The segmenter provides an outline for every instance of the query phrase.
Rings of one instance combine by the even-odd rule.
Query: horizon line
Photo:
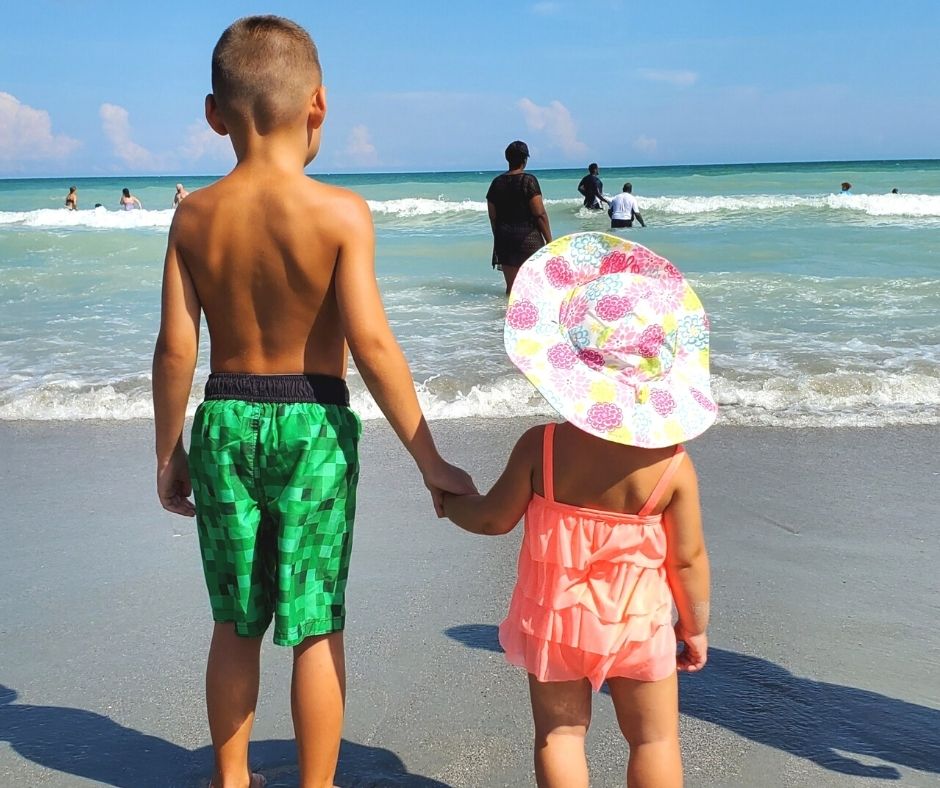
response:
[[[632,165],[628,164],[603,165],[602,169],[624,169],[641,170],[698,167],[706,168],[788,165],[840,165],[886,163],[940,162],[940,158],[917,158],[908,158],[789,160],[738,162],[726,162],[655,164]],[[120,178],[222,178],[230,171],[219,173],[146,173],[77,175],[15,176],[0,176],[1,181],[91,179]],[[405,174],[427,175],[480,174],[503,171],[498,169],[471,168],[450,170],[389,170],[345,171],[306,173],[310,177],[325,176],[332,177]],[[528,172],[577,170],[586,170],[588,166],[573,166],[533,168]]]

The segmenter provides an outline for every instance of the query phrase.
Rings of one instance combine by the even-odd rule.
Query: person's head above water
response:
[[[70,186],[69,189],[69,194],[75,193],[77,190],[78,189],[74,186]]]
[[[517,140],[509,144],[505,150],[505,158],[511,169],[516,169],[524,166],[529,158],[529,150],[525,142]]]
[[[628,182],[625,182],[622,189],[623,192],[632,193],[632,183]]]
[[[842,192],[849,191],[852,187],[851,183],[847,182],[842,182],[841,187]]]
[[[223,32],[213,51],[211,66],[212,93],[206,97],[207,117],[215,130],[224,133],[246,129],[264,135],[278,128],[296,123],[308,112],[314,99],[322,99],[322,72],[316,47],[309,34],[300,25],[281,17],[269,15],[245,17],[236,21]],[[210,116],[212,110],[216,111],[223,128],[217,128]],[[321,114],[326,114],[324,100]]]
[[[125,198],[130,198],[131,194],[128,188],[122,188],[122,193]]]
[[[588,169],[590,174],[595,175],[598,173],[598,167],[597,163],[593,163],[589,164]]]

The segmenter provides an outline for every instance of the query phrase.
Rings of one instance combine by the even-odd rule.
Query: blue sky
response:
[[[0,44],[0,176],[28,177],[127,174],[210,174],[224,172],[233,161],[225,140],[212,135],[202,118],[203,96],[208,92],[210,51],[226,24],[248,13],[278,13],[304,24],[319,46],[330,105],[322,151],[310,172],[499,169],[505,144],[518,137],[530,143],[532,169],[584,165],[593,159],[605,166],[662,164],[940,157],[940,2],[794,1],[788,3],[675,1],[648,3],[599,0],[524,2],[373,2],[110,2],[12,1],[4,4]]]

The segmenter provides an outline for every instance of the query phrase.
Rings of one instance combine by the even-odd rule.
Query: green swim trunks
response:
[[[206,400],[199,406],[193,424],[189,461],[205,577],[215,622],[233,622],[239,636],[260,637],[274,619],[274,643],[294,646],[308,637],[343,630],[345,621],[345,589],[348,575],[359,468],[357,450],[362,427],[358,417],[348,406],[348,392],[343,380],[324,376],[302,375],[247,375],[212,374],[206,386]]]

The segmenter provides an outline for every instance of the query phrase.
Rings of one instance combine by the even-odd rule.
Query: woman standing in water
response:
[[[509,169],[493,180],[486,195],[489,217],[494,239],[492,265],[502,270],[506,284],[506,293],[509,294],[520,267],[535,252],[553,239],[538,180],[535,176],[524,172],[529,156],[528,146],[523,142],[516,140],[504,150]]]
[[[127,187],[122,190],[122,196],[120,199],[120,203],[121,209],[128,211],[138,209],[142,209],[142,205],[139,199],[132,195]]]

